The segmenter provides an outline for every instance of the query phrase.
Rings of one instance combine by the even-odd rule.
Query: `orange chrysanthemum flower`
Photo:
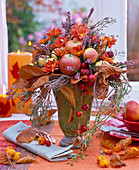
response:
[[[56,29],[54,26],[53,30],[49,30],[47,34],[46,35],[46,36],[53,37],[57,37],[62,34],[62,30],[59,28]]]
[[[42,69],[45,73],[46,71],[46,74],[49,74],[50,72],[54,72],[54,70],[58,70],[58,67],[57,69],[59,62],[59,61],[56,62],[55,60],[51,61],[52,60],[48,60],[48,63],[47,61]]]
[[[63,37],[57,37],[56,40],[55,40],[53,45],[51,46],[54,48],[59,48],[64,47],[67,41],[67,36]]]
[[[79,41],[83,39],[86,35],[88,32],[88,27],[87,23],[84,27],[82,23],[76,23],[78,24],[74,24],[76,25],[70,30],[71,38],[75,37],[78,38]]]
[[[100,59],[104,59],[102,60],[109,62],[110,64],[114,64],[113,59],[108,57],[107,53],[103,52],[105,53],[101,54]]]
[[[81,46],[82,45],[78,45],[75,47],[73,47],[73,50],[72,48],[70,52],[74,55],[79,56],[83,55],[85,50],[85,45],[82,49]]]
[[[47,38],[43,40],[44,39],[39,40],[38,43],[43,44],[44,44],[52,39],[51,37],[47,37]]]
[[[114,37],[106,36],[102,38],[102,42],[107,41],[108,48],[111,48],[112,45],[115,45],[116,40],[117,41]]]
[[[62,57],[66,54],[68,54],[68,52],[67,52],[65,47],[61,48],[56,48],[54,51],[57,56]]]

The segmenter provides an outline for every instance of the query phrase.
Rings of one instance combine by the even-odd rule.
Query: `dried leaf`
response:
[[[43,85],[49,81],[49,76],[43,76],[39,78],[32,84],[32,85],[28,90],[28,91],[32,91],[39,87]]]
[[[21,158],[17,161],[15,162],[18,164],[24,164],[36,162],[38,161],[32,157],[33,156],[27,155],[25,156],[22,158]]]
[[[130,145],[132,143],[131,136],[125,139],[121,139],[119,143],[122,145],[122,149],[125,150],[129,144]]]
[[[21,89],[22,89],[30,87],[31,84],[27,81],[21,78],[20,78],[14,82],[11,86],[10,89],[16,89],[14,88]]]
[[[76,84],[80,81],[85,78],[87,78],[87,75],[82,75],[79,79],[75,79],[73,76],[71,79],[71,84]]]
[[[122,69],[115,66],[113,66],[110,64],[106,62],[102,63],[102,65],[100,67],[99,71],[100,71],[105,74],[105,78],[106,78],[113,74],[118,74],[128,72],[126,70],[122,70]]]
[[[101,146],[103,146],[109,148],[113,150],[113,143],[112,145],[111,141],[107,140],[101,140],[100,142]]]
[[[126,165],[125,163],[120,161],[115,155],[111,155],[110,158],[110,163],[111,167],[115,168],[123,166],[127,166]]]
[[[19,71],[19,75],[20,73],[21,78],[26,80],[31,79],[37,77],[43,76],[45,74],[42,70],[42,69],[36,66],[29,65],[25,65],[21,67]]]
[[[132,152],[128,151],[123,154],[119,154],[121,160],[123,160],[136,157],[137,156],[139,156],[139,151],[133,150]]]
[[[18,142],[25,143],[29,143],[33,141],[36,137],[36,132],[35,128],[31,127],[27,128],[27,129],[22,131],[17,137],[16,139]]]
[[[3,164],[10,164],[10,163],[7,157],[5,152],[0,152],[0,163]]]
[[[74,119],[74,115],[73,108],[71,106],[71,111],[69,119],[67,122],[67,124],[71,123]]]
[[[74,90],[73,90],[70,88],[66,86],[64,86],[61,88],[61,92],[70,103],[75,107],[76,107],[75,94]]]

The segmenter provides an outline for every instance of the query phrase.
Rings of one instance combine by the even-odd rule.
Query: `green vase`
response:
[[[57,104],[58,110],[58,115],[59,125],[61,129],[65,136],[60,142],[60,145],[63,146],[68,146],[71,142],[75,140],[77,136],[76,131],[77,129],[81,129],[81,126],[85,124],[89,121],[93,97],[92,95],[88,93],[88,94],[83,93],[78,87],[78,84],[74,85],[71,85],[69,82],[66,86],[67,89],[71,91],[74,96],[73,100],[75,100],[75,102],[71,101],[69,103],[69,101],[65,95],[63,93],[61,89],[58,91],[56,91],[55,96]],[[81,107],[81,106],[85,104],[89,105],[88,106],[88,110],[87,111],[83,111]],[[76,112],[78,111],[82,111],[83,115],[80,117],[76,116]],[[72,94],[71,97],[69,92],[69,97],[72,101]]]

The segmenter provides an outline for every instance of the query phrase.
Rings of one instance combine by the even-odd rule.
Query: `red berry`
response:
[[[88,95],[88,90],[85,90],[81,93],[84,95]]]
[[[96,80],[96,76],[92,74],[91,75],[90,74],[88,78],[88,82],[90,85],[94,85],[94,84]]]
[[[82,132],[82,130],[80,129],[76,129],[75,133],[78,135],[80,135]]]
[[[85,104],[81,106],[81,108],[83,111],[87,111],[89,107],[87,104]]]
[[[76,114],[76,116],[80,117],[84,114],[80,111],[77,111]]]
[[[81,68],[84,69],[87,67],[87,64],[83,62],[82,64],[81,62]]]
[[[86,132],[87,130],[87,126],[86,125],[82,125],[81,128],[82,132]]]
[[[84,91],[86,89],[86,85],[84,83],[80,83],[78,86],[78,88],[82,91]]]
[[[50,147],[51,145],[51,143],[48,139],[45,144],[46,144],[47,147]]]
[[[111,51],[108,51],[107,53],[110,58],[112,58],[114,55],[115,54]]]
[[[87,77],[90,73],[91,72],[87,69],[81,69],[81,75],[87,75]]]

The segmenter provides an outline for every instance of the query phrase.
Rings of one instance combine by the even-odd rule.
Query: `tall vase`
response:
[[[66,90],[66,91],[65,95],[62,90],[57,91],[55,94],[58,110],[58,118],[60,127],[65,136],[64,137],[60,142],[60,145],[63,146],[68,146],[71,142],[75,140],[77,136],[76,131],[77,129],[81,129],[82,124],[83,125],[86,125],[90,118],[91,106],[93,98],[94,97],[90,94],[89,93],[87,89],[85,90],[87,91],[83,92],[78,88],[78,84],[74,85],[71,85],[69,82],[67,85],[62,88]],[[73,101],[68,101],[71,100],[73,99],[71,98],[73,97],[69,96],[70,99],[67,98],[69,97],[66,97],[66,92],[67,94],[70,90],[71,94],[72,95],[74,96],[73,100],[75,100],[75,105]],[[80,111],[84,114],[80,117],[76,116],[76,112],[78,111]],[[89,108],[85,111],[80,107],[83,105],[87,105],[88,107]],[[68,94],[70,95],[70,93]],[[67,88],[64,88],[65,87]]]

